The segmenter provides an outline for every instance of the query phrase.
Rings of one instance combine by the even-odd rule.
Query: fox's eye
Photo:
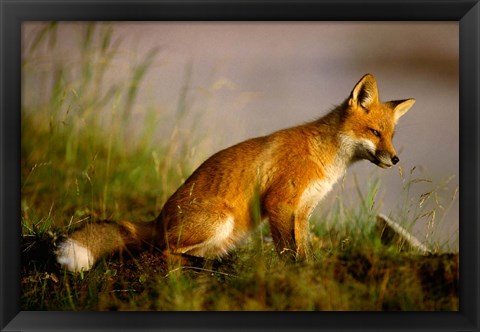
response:
[[[373,134],[378,137],[380,137],[381,136],[379,132],[378,131],[374,129],[370,129]]]

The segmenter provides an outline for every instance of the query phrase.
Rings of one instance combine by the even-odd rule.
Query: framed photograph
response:
[[[1,32],[1,230],[1,331],[80,330],[319,330],[478,331],[479,230],[478,226],[479,30],[479,1],[177,1],[139,1],[21,2],[3,0]]]

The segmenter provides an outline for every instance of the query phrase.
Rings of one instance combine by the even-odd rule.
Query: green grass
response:
[[[45,24],[31,36],[25,47],[22,61],[23,83],[21,165],[22,193],[22,310],[458,310],[458,254],[443,254],[424,256],[402,251],[397,245],[384,245],[373,223],[379,207],[379,181],[373,180],[369,188],[357,188],[361,203],[354,207],[345,206],[340,199],[324,215],[312,221],[313,259],[307,263],[292,264],[282,261],[275,253],[265,224],[246,244],[221,261],[196,260],[187,266],[171,265],[157,252],[128,253],[105,258],[90,271],[79,274],[67,273],[56,264],[53,253],[60,239],[79,225],[99,220],[150,220],[158,214],[164,202],[194,169],[194,160],[206,157],[198,147],[202,138],[198,129],[192,128],[186,133],[179,129],[179,124],[196,118],[191,109],[189,96],[192,67],[187,65],[177,104],[165,111],[151,104],[138,109],[137,97],[146,75],[161,54],[154,49],[129,67],[128,80],[111,83],[106,79],[122,46],[110,25],[89,24],[79,27],[76,49],[81,56],[72,64],[60,55],[57,37],[59,24]],[[433,218],[444,210],[439,201],[440,186],[433,184],[427,195],[412,199],[409,190],[420,179],[405,179],[405,210],[399,212],[399,219],[406,226],[422,218]],[[136,135],[130,120],[135,111],[140,111],[144,116],[141,133]],[[159,140],[158,127],[167,128]]]

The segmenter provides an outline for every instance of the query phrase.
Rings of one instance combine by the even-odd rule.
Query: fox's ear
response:
[[[393,110],[394,114],[394,118],[395,124],[401,116],[402,116],[412,107],[416,100],[414,99],[405,99],[407,100],[391,101],[389,103]]]
[[[373,103],[378,103],[378,91],[376,81],[373,75],[369,74],[365,74],[355,86],[352,91],[349,100],[349,105],[359,105],[368,110]]]

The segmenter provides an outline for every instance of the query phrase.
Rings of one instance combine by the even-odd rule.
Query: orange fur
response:
[[[122,246],[152,244],[168,253],[210,257],[221,256],[236,247],[257,225],[255,209],[259,207],[260,219],[268,219],[274,243],[279,254],[289,257],[304,259],[309,257],[309,217],[316,205],[343,174],[351,163],[365,158],[381,167],[387,168],[398,162],[392,139],[396,122],[414,103],[413,99],[383,103],[379,101],[375,78],[368,73],[356,84],[349,97],[338,107],[316,121],[276,132],[267,136],[250,139],[218,152],[206,160],[167,201],[160,214],[154,221],[147,223],[122,222],[107,232],[98,227],[93,241],[87,241],[88,233],[83,229],[73,234],[72,238],[91,250],[95,259],[109,251],[120,250]],[[118,238],[117,247],[97,248],[104,246],[100,239],[108,233],[111,238]],[[97,226],[93,225],[87,228],[90,234]],[[117,227],[117,236],[111,236]]]

